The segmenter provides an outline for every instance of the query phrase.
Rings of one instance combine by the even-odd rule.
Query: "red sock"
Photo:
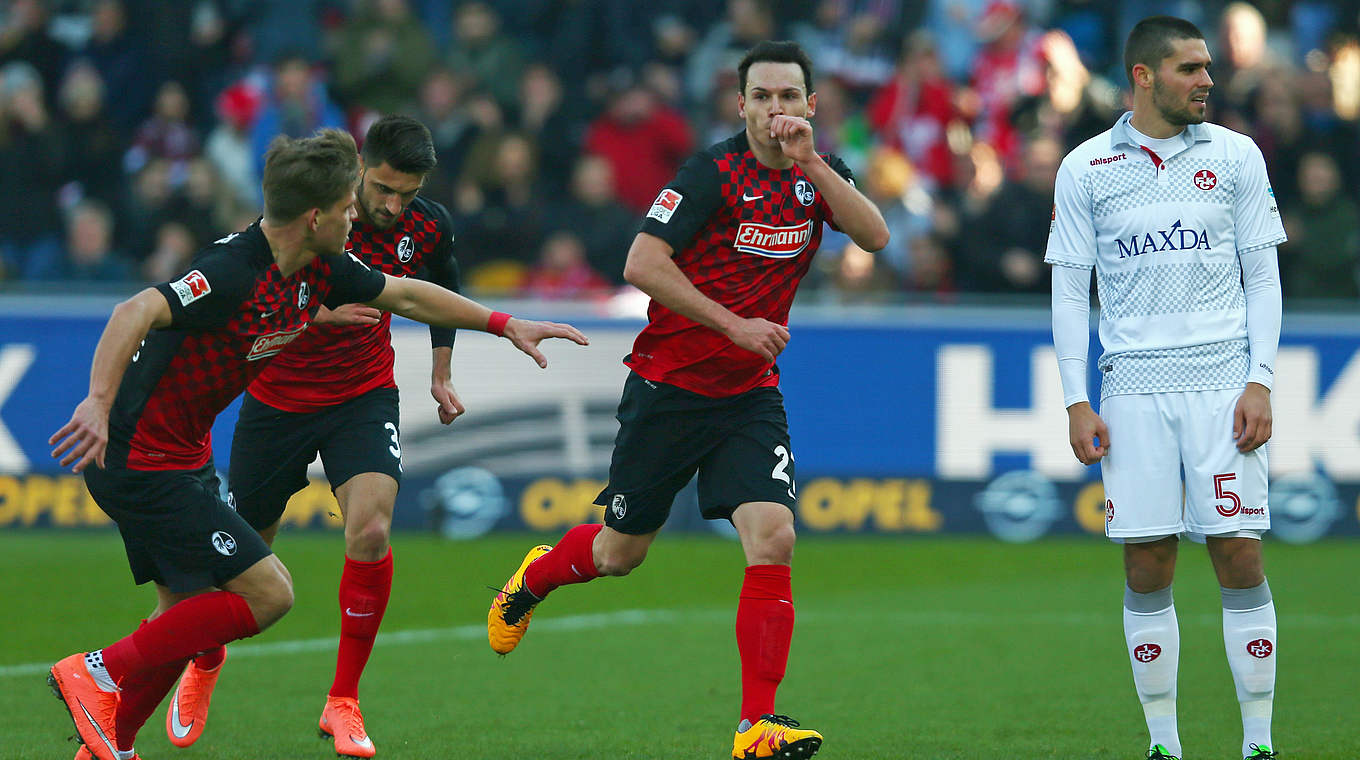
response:
[[[552,550],[536,559],[526,570],[524,577],[526,587],[540,599],[560,586],[587,582],[600,576],[593,559],[593,541],[602,528],[602,524],[583,524],[570,529],[559,541]]]
[[[741,718],[756,723],[762,714],[773,714],[776,691],[785,673],[795,617],[791,591],[791,567],[783,565],[756,565],[747,567],[739,600],[736,621],[736,636],[741,663],[742,685]]]
[[[201,652],[217,648],[225,643],[257,634],[260,630],[249,607],[241,596],[224,590],[197,595],[179,602],[129,635],[102,650],[104,663],[111,679],[120,684],[125,677],[172,663],[181,663]]]
[[[121,681],[118,705],[114,719],[114,730],[119,751],[131,751],[137,733],[172,687],[183,668],[184,662],[173,662],[151,669],[132,674]],[[144,626],[148,623],[144,619],[140,624]]]
[[[339,587],[339,604],[341,612],[341,629],[335,678],[329,696],[357,698],[358,682],[371,653],[378,630],[390,597],[393,574],[392,552],[391,548],[379,561],[365,562],[346,557]]]
[[[199,670],[210,671],[221,665],[225,657],[226,651],[224,646],[220,646],[204,653],[195,658],[195,665]]]

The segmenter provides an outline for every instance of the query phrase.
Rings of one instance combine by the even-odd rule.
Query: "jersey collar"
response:
[[[1141,146],[1134,138],[1130,122],[1133,115],[1132,111],[1126,111],[1116,122],[1111,130],[1111,149],[1117,149],[1121,146],[1137,149]],[[1211,132],[1202,124],[1188,124],[1179,136],[1183,142],[1183,148],[1189,148],[1198,143],[1212,141]]]

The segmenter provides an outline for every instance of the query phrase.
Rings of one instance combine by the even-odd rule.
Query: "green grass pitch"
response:
[[[793,583],[798,616],[792,655],[777,707],[827,736],[819,758],[1143,758],[1145,732],[1122,645],[1120,550],[1098,539],[1056,539],[1016,547],[985,538],[822,538],[799,542]],[[723,758],[730,745],[739,699],[738,661],[732,631],[743,560],[737,544],[714,537],[663,535],[633,576],[562,589],[540,607],[524,643],[507,658],[496,657],[485,644],[484,619],[491,592],[514,568],[535,537],[505,535],[460,544],[422,535],[395,537],[396,586],[380,639],[361,686],[362,705],[381,758],[609,758]],[[45,664],[73,652],[104,645],[127,632],[153,605],[150,589],[134,589],[115,533],[0,533],[0,581],[4,610],[0,631],[0,757],[69,759],[71,723],[45,685]],[[143,759],[332,758],[330,746],[316,737],[316,722],[332,673],[342,538],[298,532],[281,535],[276,547],[295,577],[297,604],[284,620],[257,638],[233,645],[203,738],[192,748],[177,751],[164,737],[164,705],[137,738]],[[1360,758],[1360,594],[1354,586],[1360,543],[1330,541],[1300,548],[1270,541],[1266,560],[1281,624],[1274,739],[1286,760]],[[1237,759],[1241,723],[1222,647],[1218,591],[1202,546],[1183,544],[1176,594],[1181,629],[1180,724],[1187,760]]]

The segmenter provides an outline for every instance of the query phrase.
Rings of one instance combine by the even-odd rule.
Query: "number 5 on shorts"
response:
[[[1220,504],[1215,506],[1216,512],[1225,517],[1231,517],[1237,515],[1241,509],[1241,499],[1237,493],[1224,487],[1225,483],[1236,479],[1236,473],[1226,473],[1213,476],[1216,498],[1229,500],[1233,506],[1226,508]]]

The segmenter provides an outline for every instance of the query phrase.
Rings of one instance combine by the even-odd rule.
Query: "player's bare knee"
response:
[[[796,537],[796,533],[792,523],[776,525],[761,535],[752,547],[752,555],[750,564],[770,564],[791,565]]]
[[[255,616],[258,627],[263,630],[279,620],[291,610],[294,602],[293,586],[290,579],[280,576],[277,581],[259,589],[251,597],[247,597],[247,602]]]
[[[276,556],[271,555],[262,560],[240,576],[226,584],[225,589],[242,597],[250,608],[259,629],[263,630],[283,617],[292,608],[294,601],[293,583],[290,573]]]
[[[352,532],[347,531],[346,540],[346,553],[350,558],[360,561],[378,561],[386,554],[390,540],[391,522],[389,517],[380,513],[367,519]]]
[[[645,546],[639,550],[631,548],[620,548],[616,547],[608,549],[596,559],[597,569],[601,575],[612,576],[624,576],[628,574],[645,560],[647,550]]]

